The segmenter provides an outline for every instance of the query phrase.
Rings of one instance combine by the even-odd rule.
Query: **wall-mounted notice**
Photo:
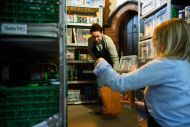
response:
[[[21,24],[16,24],[2,23],[1,26],[1,33],[4,34],[13,34],[26,35],[27,33],[27,25]]]

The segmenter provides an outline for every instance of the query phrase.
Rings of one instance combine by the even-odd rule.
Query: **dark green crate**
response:
[[[42,121],[43,121],[48,118],[34,118],[36,119],[31,119],[17,120],[3,120],[5,121],[0,120],[0,127],[30,127],[39,123]]]
[[[0,119],[8,120],[9,119],[15,120],[19,119],[44,117],[48,117],[58,112],[59,108],[59,86],[38,86],[32,87],[27,86],[29,87],[0,87]]]
[[[49,23],[53,22],[54,23],[58,22],[59,14],[59,9],[58,0],[19,0],[2,0],[0,7],[0,21],[3,22],[21,22],[40,23]]]

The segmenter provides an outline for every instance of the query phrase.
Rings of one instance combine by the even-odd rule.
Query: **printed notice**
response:
[[[18,24],[14,24],[2,23],[1,26],[1,33],[6,34],[13,34],[26,35],[27,33],[27,25]]]

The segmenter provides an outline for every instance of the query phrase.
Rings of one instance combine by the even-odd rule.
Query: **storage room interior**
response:
[[[90,36],[90,27],[93,23],[97,23],[103,27],[103,33],[111,38],[116,46],[121,64],[122,58],[135,58],[127,67],[135,65],[138,68],[153,59],[154,53],[151,42],[151,36],[154,29],[157,25],[172,18],[183,18],[190,24],[190,10],[185,9],[190,6],[190,1],[170,0],[1,0],[0,5],[0,25],[1,29],[0,34],[0,127],[95,127],[147,127],[147,117],[144,110],[143,89],[127,91],[126,93],[120,93],[121,112],[116,115],[105,115],[96,113],[100,106],[98,103],[99,97],[97,84],[97,79],[93,72],[95,62],[90,55],[88,49],[88,39]],[[188,14],[184,12],[189,11]]]

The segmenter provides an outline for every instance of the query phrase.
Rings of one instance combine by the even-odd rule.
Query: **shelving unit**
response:
[[[98,23],[102,26],[102,16],[103,12],[104,0],[99,0],[100,3],[96,3],[96,2],[92,0],[92,5],[88,4],[84,3],[86,2],[71,4],[73,0],[69,1],[68,0],[67,9],[67,35],[68,39],[67,44],[67,49],[68,55],[67,53],[68,75],[68,100],[67,104],[80,104],[95,103],[97,102],[97,98],[96,78],[92,71],[94,66],[94,62],[90,56],[88,52],[88,43],[87,41],[90,36],[89,30],[92,23]]]
[[[147,55],[150,49],[151,51],[149,52],[154,52],[153,49],[148,47],[152,44],[148,44],[147,41],[149,41],[149,43],[151,43],[152,34],[155,27],[162,22],[166,20],[168,20],[172,18],[178,18],[178,11],[184,9],[185,7],[190,5],[190,2],[186,1],[174,0],[149,0],[142,4],[141,1],[142,0],[139,0],[138,8],[139,14],[138,13],[139,21],[139,42],[139,53],[141,57],[144,52],[144,55],[142,56],[147,56]],[[148,57],[144,58],[139,58],[141,65],[152,59],[153,58]],[[143,43],[147,43],[147,49],[143,50],[142,47]],[[144,26],[144,31],[141,31],[141,30]],[[189,19],[187,19],[187,22],[189,22]],[[142,24],[141,22],[143,22],[143,27]]]
[[[139,0],[138,7],[139,31],[139,40],[138,47],[139,45],[138,52],[139,62],[140,66],[141,66],[152,60],[153,60],[154,50],[152,46],[152,34],[155,27],[159,24],[167,20],[174,18],[178,18],[178,11],[185,8],[185,6],[189,6],[190,4],[190,2],[188,1],[174,0],[152,0],[144,1],[144,3],[141,3],[141,0]],[[143,95],[141,91],[142,90],[136,90],[137,94],[141,95],[139,101],[143,101],[141,99]],[[188,19],[185,20],[189,23],[190,20]]]
[[[1,29],[0,34],[0,60],[2,61],[0,64],[0,89],[1,93],[4,92],[5,98],[1,98],[0,100],[6,102],[0,104],[1,109],[0,112],[1,115],[0,126],[12,127],[29,126],[33,126],[33,125],[54,127],[59,126],[66,126],[67,122],[66,109],[66,65],[65,48],[66,50],[65,41],[65,24],[64,18],[66,10],[65,9],[66,5],[63,0],[57,1],[47,0],[43,1],[39,0],[38,1],[24,0],[19,1],[9,0],[3,0],[0,6],[0,25]],[[17,100],[19,101],[11,101],[11,99]],[[6,110],[3,106],[7,107]]]

